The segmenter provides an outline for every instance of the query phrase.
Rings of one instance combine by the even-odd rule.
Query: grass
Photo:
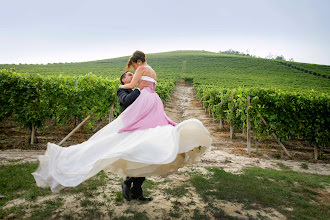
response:
[[[8,201],[19,198],[31,201],[35,200],[37,196],[43,196],[51,194],[51,191],[48,189],[39,188],[35,183],[35,181],[31,173],[35,171],[38,167],[38,163],[34,163],[26,162],[28,163],[16,164],[7,166],[3,165],[0,166],[0,194],[7,196],[0,200],[0,207],[4,205]]]
[[[61,198],[57,198],[53,200],[48,200],[40,204],[32,206],[31,208],[33,208],[33,212],[31,214],[30,219],[43,219],[50,218],[55,210],[61,206],[63,205],[63,199]]]
[[[73,188],[66,188],[61,191],[61,194],[72,194],[83,193],[83,196],[90,198],[93,198],[96,194],[100,194],[97,192],[99,188],[105,186],[109,178],[106,174],[105,172],[101,171],[95,176],[86,181],[79,185]]]
[[[122,202],[124,199],[122,193],[122,191],[117,191],[116,194],[115,201],[118,202]]]
[[[199,209],[194,209],[194,213],[192,219],[197,220],[206,219],[210,218],[208,216],[203,214]]]
[[[285,170],[290,170],[292,169],[281,162],[278,162],[277,165],[280,169]]]
[[[131,219],[138,220],[145,220],[149,219],[146,212],[141,212],[135,211],[135,212],[131,214],[134,214],[130,216],[126,216],[114,217],[113,220],[133,220]]]
[[[276,159],[280,159],[281,158],[281,154],[279,152],[275,152],[274,155],[274,156]]]
[[[99,211],[100,210],[94,207],[91,207],[83,209],[82,213],[79,214],[79,218],[82,219],[101,219],[104,215],[103,213]]]
[[[124,216],[119,218],[114,218],[117,219],[132,219],[141,220],[145,220],[149,219],[146,212],[145,211],[141,212],[139,212],[135,210],[129,208],[125,210],[124,213],[129,214],[133,214],[133,216],[125,217]]]
[[[10,208],[6,209],[0,209],[0,219],[4,218],[4,217],[12,215],[13,217],[18,216],[23,216],[25,213],[25,209],[27,208],[21,205],[18,206],[14,206]]]
[[[20,161],[20,159],[12,159],[8,160],[8,162],[15,163]]]
[[[175,197],[179,198],[186,195],[188,192],[187,188],[188,186],[187,184],[183,184],[183,185],[176,187],[171,187],[164,189],[164,192],[169,195]]]
[[[93,205],[93,202],[92,201],[88,199],[85,199],[80,202],[81,207],[85,207]]]
[[[53,194],[48,187],[44,189],[37,186],[31,173],[35,171],[38,166],[38,162],[26,162],[26,163],[6,165],[0,165],[0,194],[6,196],[0,200],[0,207],[2,207],[8,202],[17,199],[21,199],[32,202],[36,202],[37,197],[41,197]],[[80,201],[80,206],[85,208],[82,214],[81,212],[82,217],[99,217],[101,213],[98,209],[99,205],[104,205],[100,202],[89,200],[99,194],[98,189],[105,186],[107,180],[109,180],[108,176],[102,171],[95,176],[84,182],[78,186],[73,188],[67,188],[63,189],[55,200],[47,200],[41,204],[28,206],[33,210],[30,219],[36,219],[36,216],[43,218],[47,218],[51,217],[52,212],[58,208],[63,204],[61,196],[64,197],[72,194],[76,194],[76,200],[80,200],[81,196],[84,199]],[[7,209],[0,209],[0,219],[10,214],[16,216],[16,217],[24,215],[26,210],[22,206],[18,205]],[[66,214],[66,219],[70,219],[71,215]]]
[[[155,187],[155,182],[151,181],[153,180],[145,179],[145,181],[144,181],[142,186],[143,194],[144,196],[149,197],[151,193]]]
[[[304,163],[301,163],[300,166],[302,169],[309,169],[309,168],[308,164]]]
[[[213,173],[209,176],[205,176],[201,174],[191,177],[191,182],[205,202],[209,202],[213,203],[219,200],[242,203],[246,209],[274,208],[286,216],[290,219],[327,219],[330,214],[330,206],[320,202],[318,197],[319,195],[318,191],[326,186],[330,186],[330,177],[328,176],[305,174],[288,170],[280,171],[282,170],[265,169],[254,167],[244,169],[244,174],[236,175],[229,173],[217,168],[207,168]],[[286,209],[288,207],[293,207],[292,213]]]
[[[170,211],[169,215],[174,218],[179,218],[181,215],[180,208],[177,206],[173,206],[170,210]]]
[[[168,213],[163,213],[172,218],[181,218],[185,212],[195,205],[195,200],[184,204],[181,199],[188,194],[191,187],[195,188],[205,204],[205,211],[198,207],[192,213],[191,219],[208,219],[210,215],[217,219],[237,219],[236,217],[230,216],[221,208],[217,207],[218,202],[235,202],[243,205],[245,209],[262,210],[266,208],[272,208],[278,211],[290,219],[327,219],[330,214],[330,207],[325,196],[326,187],[330,187],[330,176],[315,175],[295,172],[287,168],[284,164],[278,163],[277,165],[284,170],[265,169],[254,167],[244,169],[242,174],[238,175],[231,174],[217,168],[208,168],[209,174],[194,173],[190,174],[190,179],[181,185],[160,191],[175,198]],[[124,205],[121,190],[115,190],[108,196],[99,195],[106,186],[110,179],[103,171],[76,187],[64,189],[54,197],[46,199],[51,193],[50,189],[44,189],[37,187],[31,174],[37,168],[38,163],[28,163],[4,165],[0,167],[0,193],[7,197],[0,199],[0,218],[17,218],[40,219],[58,218],[67,219],[99,219],[108,216],[112,219],[145,219],[152,218],[145,210],[132,207],[126,209],[122,215],[116,216],[114,207]],[[143,185],[143,189],[146,196],[156,191],[159,185],[162,189],[162,185],[146,179]],[[5,209],[1,207],[16,199],[22,199],[23,203]],[[68,196],[73,197],[74,208],[63,207]],[[266,216],[247,216],[248,220],[255,218],[262,219]],[[36,198],[42,198],[44,202],[38,202]],[[137,207],[143,207],[143,201]],[[119,184],[117,179],[114,184]]]

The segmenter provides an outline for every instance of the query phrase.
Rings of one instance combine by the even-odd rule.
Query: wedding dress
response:
[[[53,143],[48,142],[45,154],[38,156],[40,164],[37,170],[32,174],[38,186],[43,188],[50,187],[53,192],[57,192],[65,187],[74,187],[93,176],[102,170],[118,174],[124,176],[136,177],[155,176],[166,176],[174,172],[186,164],[192,164],[204,154],[210,147],[212,140],[209,132],[198,119],[189,119],[177,124],[170,120],[165,113],[162,102],[155,90],[156,81],[150,77],[144,76],[140,79],[149,81],[149,86],[144,88],[141,92],[140,96],[120,115],[115,120],[104,127],[83,143],[66,147],[61,147]]]

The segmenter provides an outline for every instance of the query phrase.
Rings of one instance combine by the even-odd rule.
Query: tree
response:
[[[275,59],[276,60],[281,60],[285,61],[286,60],[283,55],[277,55]]]

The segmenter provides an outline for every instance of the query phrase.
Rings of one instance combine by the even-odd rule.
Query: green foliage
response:
[[[311,64],[301,63],[283,62],[278,62],[281,64],[290,68],[295,69],[303,73],[325,78],[330,79],[330,66],[324,65]]]
[[[7,70],[3,69],[0,73],[0,86],[2,89],[0,93],[0,99],[1,103],[0,108],[0,121],[1,121],[13,115],[15,120],[20,123],[22,127],[31,128],[33,124],[41,129],[45,121],[49,118],[56,120],[56,122],[64,124],[72,118],[84,118],[88,115],[94,114],[90,123],[108,115],[112,104],[114,104],[114,114],[117,115],[121,112],[117,97],[117,90],[119,85],[119,81],[101,77],[90,73],[85,75],[69,76],[57,75],[59,76],[42,76],[38,74],[34,74],[26,73],[22,74],[16,73],[14,69]],[[172,77],[167,77],[158,83],[156,89],[162,100],[168,99],[175,86],[176,79],[173,75]]]
[[[323,93],[319,93],[314,91],[294,92],[284,91],[277,89],[266,89],[255,87],[230,89],[212,85],[200,85],[196,82],[194,86],[197,92],[197,95],[205,107],[211,110],[212,114],[219,118],[224,119],[232,123],[238,129],[246,128],[247,112],[247,96],[250,95],[251,101],[251,105],[249,108],[249,114],[251,118],[251,128],[259,140],[263,135],[268,135],[275,131],[278,137],[283,141],[295,138],[302,138],[317,146],[328,146],[330,142],[330,133],[329,129],[330,119],[330,95]],[[264,118],[269,125],[268,129],[261,120],[260,115]],[[234,92],[233,107],[233,111],[231,111],[232,100],[231,96]],[[223,101],[221,105],[221,96]]]
[[[222,118],[234,124],[235,128],[240,129],[246,126],[246,97],[250,94],[252,105],[249,110],[251,117],[251,124],[254,134],[260,139],[274,130],[282,141],[294,138],[302,138],[317,146],[324,145],[329,146],[329,127],[330,122],[329,111],[330,80],[324,76],[329,77],[330,67],[325,65],[306,64],[294,62],[281,61],[200,51],[175,51],[147,55],[147,61],[157,73],[158,77],[156,90],[162,100],[169,98],[177,80],[181,78],[193,83],[199,97],[203,103],[204,107],[208,108],[217,119]],[[0,65],[0,68],[15,68],[21,73],[31,73],[29,74],[18,74],[12,70],[1,70],[0,87],[4,88],[0,94],[0,121],[11,115],[24,126],[29,127],[33,124],[40,127],[48,117],[54,118],[57,122],[64,123],[74,117],[83,118],[87,115],[93,113],[97,115],[91,120],[96,120],[108,114],[111,103],[115,103],[115,114],[119,115],[120,111],[115,91],[118,87],[120,75],[124,72],[128,57],[77,63],[65,63],[42,65]],[[258,117],[258,110],[271,127],[266,128]],[[230,96],[234,91],[233,111],[231,111],[232,102]],[[222,95],[224,101],[220,105]]]
[[[256,57],[252,55],[247,52],[246,54],[242,52],[233,50],[231,49],[230,49],[226,51],[221,51],[218,53],[232,55],[243,56],[245,56]]]
[[[117,85],[115,81],[107,79],[90,74],[83,76],[65,77],[61,75],[50,77],[43,77],[38,74],[19,74],[12,70],[1,70],[0,83],[3,90],[1,91],[0,98],[3,103],[0,118],[2,120],[9,116],[14,115],[15,120],[25,127],[29,128],[33,125],[41,127],[47,118],[52,118],[59,122],[64,122],[73,117],[77,117],[81,118],[94,113],[94,120],[107,115],[110,109],[111,104],[115,103],[118,107],[116,95]]]

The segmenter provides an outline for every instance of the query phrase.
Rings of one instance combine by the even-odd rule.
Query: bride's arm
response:
[[[137,84],[140,80],[143,74],[144,70],[144,68],[141,68],[141,67],[137,69],[130,83],[124,85],[120,85],[120,88],[129,89],[133,89]]]

